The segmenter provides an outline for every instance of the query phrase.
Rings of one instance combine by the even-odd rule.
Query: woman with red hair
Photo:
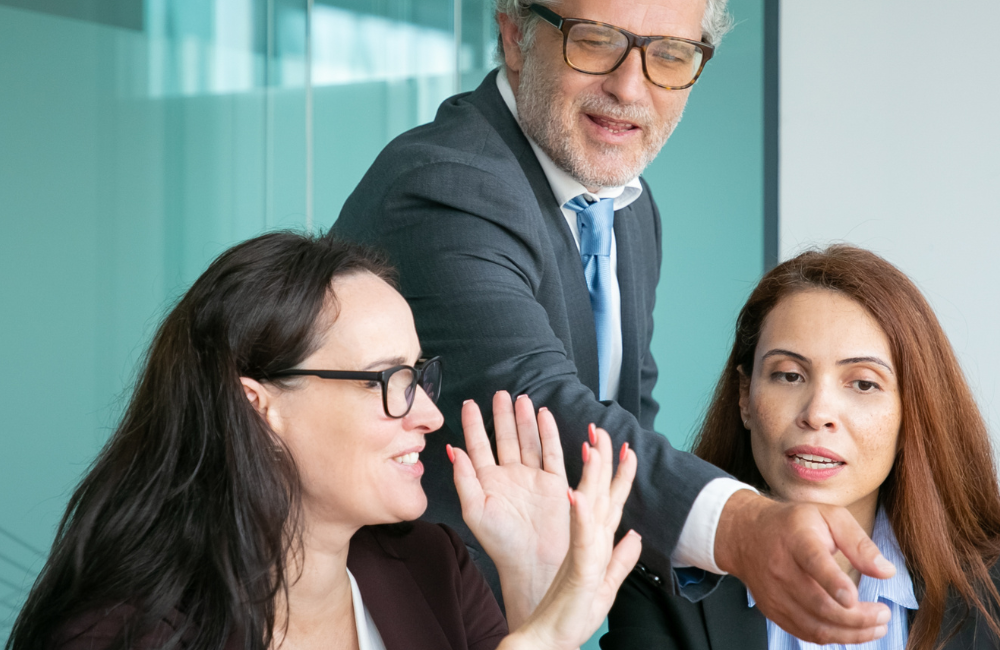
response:
[[[694,449],[696,454],[779,500],[844,506],[898,570],[893,578],[881,581],[861,575],[840,555],[842,568],[855,579],[861,600],[886,603],[891,613],[882,638],[863,645],[870,650],[1000,648],[1000,628],[997,560],[1000,555],[1000,496],[987,429],[944,332],[922,294],[904,274],[874,253],[847,246],[834,246],[822,251],[808,251],[766,273],[739,314],[733,347]],[[603,649],[649,647],[700,650],[764,650],[814,648],[783,631],[755,609],[753,595],[733,576],[726,577],[712,594],[697,604],[665,593],[633,573],[622,589],[608,619],[610,631],[600,642]]]

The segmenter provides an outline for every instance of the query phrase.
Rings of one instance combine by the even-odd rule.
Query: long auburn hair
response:
[[[350,244],[279,231],[238,244],[216,259],[170,312],[155,335],[123,419],[72,496],[47,561],[15,623],[6,650],[33,650],[51,647],[58,632],[80,616],[98,611],[122,623],[111,648],[127,648],[149,633],[165,618],[178,624],[172,637],[158,640],[162,648],[185,647],[202,650],[222,650],[231,634],[242,638],[245,649],[264,650],[271,643],[275,621],[275,597],[292,579],[285,558],[300,547],[299,477],[293,460],[246,398],[239,377],[265,380],[272,373],[294,367],[319,346],[315,323],[325,304],[336,304],[330,281],[346,274],[368,271],[392,283],[391,271],[376,254]]]
[[[964,600],[966,613],[981,611],[990,629],[1000,637],[997,610],[1000,598],[989,572],[1000,556],[1000,497],[988,431],[945,333],[920,291],[901,271],[874,253],[842,244],[819,251],[808,251],[774,268],[763,277],[738,315],[733,347],[694,446],[694,453],[743,481],[765,490],[767,486],[753,459],[749,435],[742,423],[739,406],[740,370],[751,376],[755,351],[766,317],[783,298],[801,290],[826,289],[852,298],[869,312],[888,337],[897,374],[902,407],[898,454],[879,496],[922,598],[911,628],[908,649],[930,650],[940,637],[950,592]]]

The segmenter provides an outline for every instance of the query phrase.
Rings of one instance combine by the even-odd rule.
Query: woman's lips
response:
[[[847,464],[840,456],[831,451],[824,448],[801,446],[790,449],[785,452],[788,465],[791,471],[800,478],[809,481],[820,481],[825,480],[839,473]]]
[[[419,455],[423,448],[423,446],[409,449],[391,458],[390,461],[399,469],[407,474],[419,477],[424,473],[424,467],[419,459]]]

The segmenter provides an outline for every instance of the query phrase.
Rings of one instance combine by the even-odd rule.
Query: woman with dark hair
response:
[[[861,600],[886,603],[892,614],[882,638],[862,645],[867,649],[1000,648],[1000,570],[1000,496],[987,429],[944,332],[922,294],[903,273],[875,254],[849,246],[834,246],[822,251],[806,252],[766,273],[739,314],[733,347],[695,446],[696,454],[777,499],[845,506],[898,571],[892,579],[881,581],[860,575],[839,555],[842,568],[855,579]],[[703,601],[694,604],[651,587],[634,573],[622,588],[609,616],[609,633],[600,640],[604,650],[643,647],[727,650],[767,650],[817,647],[797,640],[760,615],[748,590],[730,575]]]
[[[543,409],[537,417],[529,401],[499,394],[493,403],[501,465],[495,464],[477,407],[470,402],[463,413],[469,451],[453,450],[457,486],[472,529],[497,556],[514,634],[457,536],[445,527],[415,521],[426,509],[419,458],[425,435],[441,427],[442,417],[434,403],[440,388],[441,362],[423,359],[408,305],[393,287],[389,269],[369,252],[351,245],[288,233],[272,233],[240,244],[221,255],[190,289],[158,329],[123,420],[72,497],[47,562],[15,624],[7,650],[127,648],[243,649],[288,648],[575,648],[599,626],[617,588],[639,556],[640,539],[632,533],[614,548],[613,537],[635,468],[635,454],[626,450],[612,479],[610,437],[592,429],[581,484],[568,494],[554,419]]]

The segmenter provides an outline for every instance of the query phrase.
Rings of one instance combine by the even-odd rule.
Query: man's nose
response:
[[[621,104],[630,104],[640,100],[648,94],[647,81],[643,71],[642,54],[639,48],[633,48],[618,68],[606,76],[602,87],[605,92],[614,96]]]

